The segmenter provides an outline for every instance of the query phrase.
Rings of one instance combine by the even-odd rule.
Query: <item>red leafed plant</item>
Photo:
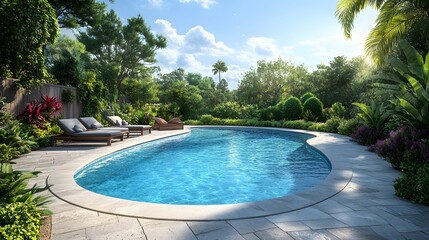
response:
[[[44,123],[52,121],[56,116],[60,115],[62,110],[62,106],[60,102],[54,97],[50,97],[45,94],[42,98],[43,103],[38,103],[36,99],[31,102],[26,104],[24,111],[20,115],[21,119],[30,124],[32,124],[40,128],[44,128]]]

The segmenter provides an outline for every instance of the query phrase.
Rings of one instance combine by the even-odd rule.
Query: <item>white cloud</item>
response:
[[[197,54],[207,54],[215,56],[226,55],[233,53],[233,50],[225,45],[224,43],[216,40],[214,34],[207,32],[202,26],[197,26],[192,28],[186,33],[184,41],[184,46],[187,52]]]
[[[267,57],[278,55],[279,51],[275,44],[275,43],[274,39],[263,37],[252,37],[247,40],[247,46],[258,55],[265,56],[269,56]]]
[[[217,1],[215,0],[179,0],[179,2],[183,3],[187,3],[194,2],[201,5],[204,8],[209,8],[211,4],[212,5],[217,3]]]
[[[157,7],[161,7],[163,4],[163,0],[148,0],[149,3],[153,6]]]

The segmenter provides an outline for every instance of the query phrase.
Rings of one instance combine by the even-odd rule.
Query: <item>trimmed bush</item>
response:
[[[408,163],[401,166],[402,170],[401,176],[394,181],[394,186],[396,195],[402,198],[411,200],[411,201],[422,204],[429,205],[429,163],[423,164]]]
[[[308,99],[312,97],[316,97],[313,93],[309,92],[307,92],[303,94],[300,99],[301,103],[304,104]]]
[[[205,125],[199,120],[186,120],[185,123],[187,125]]]
[[[209,114],[204,114],[206,115],[202,115],[200,118],[200,120],[202,124],[206,124],[206,125],[210,124],[214,117],[213,116]]]
[[[311,120],[317,120],[317,118],[321,116],[323,112],[323,105],[321,101],[317,98],[315,97],[311,97],[307,99],[303,105],[303,112],[306,114],[311,114],[311,116],[315,119],[308,119]]]
[[[284,103],[282,107],[282,109],[283,117],[288,120],[295,120],[300,118],[302,114],[303,108],[301,102],[298,98],[294,97],[289,97]]]
[[[330,114],[332,118],[344,118],[345,116],[346,110],[343,104],[339,102],[335,102],[331,107],[331,112]]]
[[[40,219],[40,214],[37,208],[35,203],[31,202],[28,203],[16,202],[17,203],[5,204],[0,205],[0,239],[39,239]]]
[[[326,124],[324,123],[315,123],[307,128],[309,129],[307,130],[315,131],[319,131],[324,132],[328,131],[326,129]]]
[[[293,121],[288,121],[284,122],[282,127],[284,128],[301,129],[307,130],[308,128],[314,124],[313,122],[309,122],[302,120],[297,120]]]

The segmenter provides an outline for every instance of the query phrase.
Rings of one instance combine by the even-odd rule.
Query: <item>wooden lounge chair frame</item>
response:
[[[51,145],[54,145],[56,141],[61,140],[67,141],[90,142],[106,142],[107,146],[111,146],[112,140],[117,138],[123,141],[125,135],[130,133],[128,131],[116,130],[99,130],[87,131],[87,130],[78,119],[58,119],[58,125],[64,132],[63,134],[51,137],[50,140]],[[75,132],[72,126],[77,126],[84,130],[81,132]]]
[[[161,118],[158,118],[156,117],[152,119],[156,120],[155,121],[153,128],[154,130],[158,130],[162,131],[163,130],[183,130],[184,128],[184,123],[179,120],[178,122],[172,122],[172,120],[171,120],[168,122]]]

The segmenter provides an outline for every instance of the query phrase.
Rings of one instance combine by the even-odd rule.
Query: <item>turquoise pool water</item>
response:
[[[154,203],[199,205],[226,204],[259,201],[279,197],[298,192],[316,185],[326,178],[330,171],[329,161],[304,142],[312,136],[302,134],[273,130],[246,128],[193,128],[190,133],[158,140],[133,147],[103,157],[81,169],[75,175],[75,180],[81,187],[100,194],[123,199]]]

